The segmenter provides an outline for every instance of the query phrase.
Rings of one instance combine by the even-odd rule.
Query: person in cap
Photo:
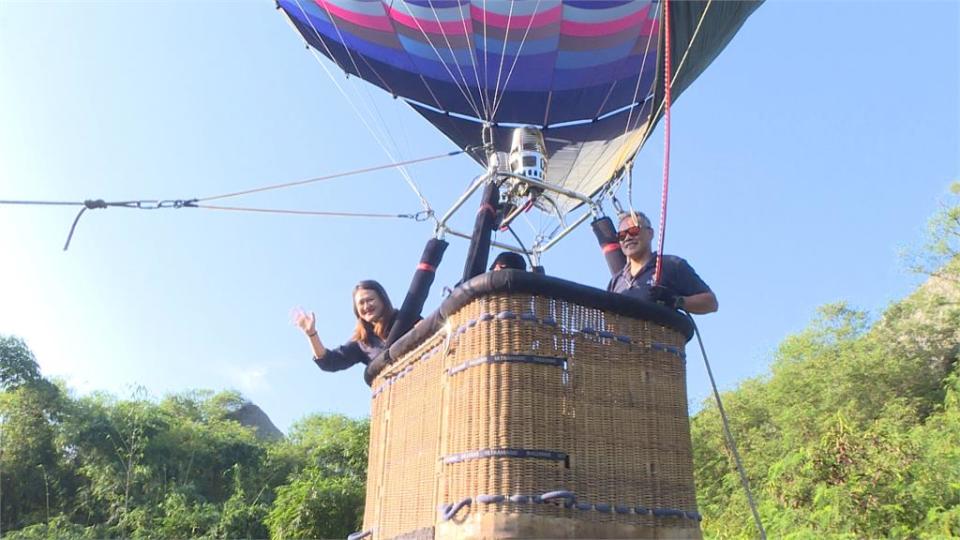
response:
[[[694,314],[705,314],[717,311],[718,303],[716,296],[709,287],[697,274],[687,261],[680,257],[669,255],[662,256],[661,280],[659,286],[654,282],[657,254],[651,247],[654,234],[649,218],[641,212],[621,214],[619,219],[618,238],[620,247],[627,259],[627,263],[621,272],[614,276],[608,284],[607,290],[643,300],[658,302],[673,309],[682,309]]]
[[[315,325],[315,314],[296,310],[294,322],[306,335],[313,353],[313,360],[323,371],[339,371],[360,363],[367,365],[387,347],[385,342],[396,319],[398,311],[393,306],[384,288],[375,280],[365,280],[358,283],[353,290],[353,311],[356,318],[356,327],[353,335],[348,342],[334,349],[327,349],[319,338]]]
[[[520,254],[513,252],[506,251],[499,254],[494,260],[490,267],[490,271],[497,271],[505,269],[514,269],[524,271],[526,271],[526,262]]]

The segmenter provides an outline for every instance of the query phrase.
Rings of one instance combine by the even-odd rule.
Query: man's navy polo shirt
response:
[[[662,271],[661,284],[682,296],[689,296],[710,291],[709,287],[683,258],[671,255],[664,255],[662,261]],[[651,258],[635,276],[631,276],[629,260],[621,272],[612,278],[608,285],[607,290],[611,292],[620,293],[643,300],[652,301],[650,297],[650,289],[653,285],[653,281],[656,265],[656,253],[653,253]]]

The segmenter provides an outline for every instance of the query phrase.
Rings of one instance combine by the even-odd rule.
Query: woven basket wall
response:
[[[685,382],[684,336],[657,324],[581,306],[566,301],[521,294],[498,293],[474,300],[449,318],[447,326],[391,366],[374,381],[367,493],[364,527],[376,538],[700,538],[699,517],[696,510]]]

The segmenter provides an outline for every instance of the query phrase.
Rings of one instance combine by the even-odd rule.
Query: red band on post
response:
[[[435,272],[436,268],[436,267],[427,263],[423,262],[422,262],[418,264],[417,269],[431,272]]]
[[[484,212],[488,212],[492,215],[496,215],[496,209],[491,205],[487,203],[483,203],[477,213],[479,214]]]
[[[620,248],[619,243],[606,243],[608,244],[603,244],[601,247],[603,252],[606,253],[612,252],[612,251],[621,249]]]

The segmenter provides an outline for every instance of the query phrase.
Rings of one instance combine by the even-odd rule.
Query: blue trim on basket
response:
[[[501,355],[490,355],[472,359],[447,369],[448,376],[454,375],[467,369],[485,364],[494,363],[517,363],[534,364],[552,367],[557,367],[562,368],[567,361],[567,358],[561,357],[557,357],[530,355],[512,355],[505,354]]]
[[[472,498],[465,498],[457,503],[453,503],[443,506],[439,510],[443,521],[447,521],[455,517],[458,512],[464,507],[472,504]]]
[[[681,348],[672,346],[660,343],[652,343],[650,348],[657,351],[666,352],[685,359],[685,351]]]
[[[451,504],[441,505],[440,509],[443,514],[455,515],[454,507],[459,506],[457,510],[474,502],[481,504],[541,504],[554,501],[562,502],[563,507],[580,511],[596,511],[602,513],[614,513],[622,515],[633,514],[640,516],[651,516],[657,518],[675,518],[702,521],[702,515],[695,511],[687,511],[669,508],[648,508],[641,506],[634,506],[618,504],[579,502],[575,493],[569,491],[559,490],[536,495],[514,494],[510,495],[492,494],[483,494],[461,500],[457,505]]]
[[[492,448],[465,452],[444,456],[442,459],[444,464],[453,464],[478,459],[503,457],[504,458],[518,458],[539,459],[555,461],[564,461],[568,458],[566,453],[549,450],[516,448]]]

